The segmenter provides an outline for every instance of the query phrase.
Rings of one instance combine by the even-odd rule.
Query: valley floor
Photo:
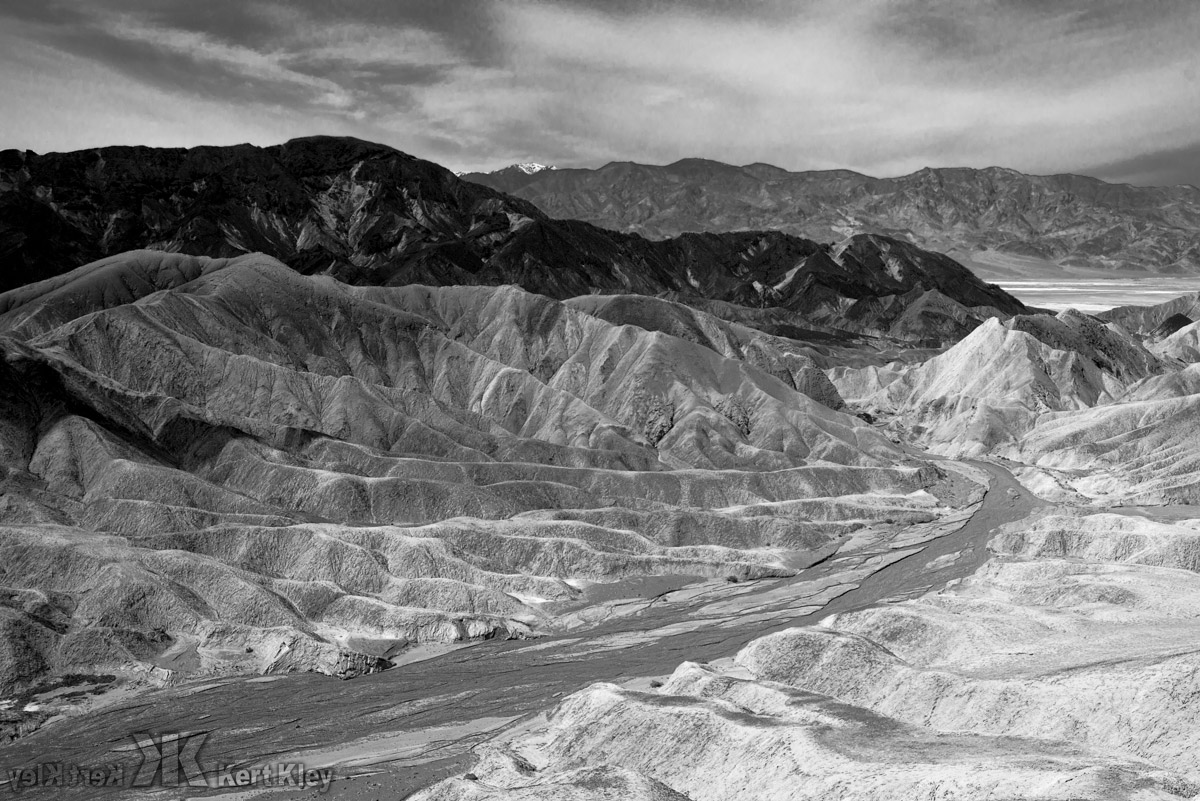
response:
[[[1069,307],[1092,314],[1125,305],[1154,305],[1200,290],[1200,279],[1193,277],[1151,277],[1131,275],[1107,275],[1085,278],[1010,278],[999,276],[990,279],[1031,307],[1048,309],[1057,312]]]
[[[985,472],[990,486],[981,503],[939,521],[900,529],[890,541],[851,542],[836,555],[787,579],[735,583],[719,580],[696,583],[652,598],[615,600],[598,605],[609,618],[593,628],[525,641],[487,641],[344,683],[309,674],[195,682],[153,692],[85,714],[55,722],[0,749],[0,766],[20,766],[59,761],[77,765],[111,764],[131,732],[210,732],[201,761],[245,765],[293,761],[335,769],[328,798],[402,797],[445,776],[465,773],[475,758],[470,749],[484,742],[508,740],[523,732],[559,700],[596,682],[614,682],[639,691],[667,678],[680,662],[727,660],[754,639],[795,626],[810,626],[828,617],[920,595],[941,588],[973,573],[988,558],[987,543],[1000,525],[1025,519],[1046,504],[1024,489],[1004,466],[994,461],[975,461],[967,468]],[[55,797],[131,797],[132,790],[63,789]],[[162,797],[163,789],[144,790],[145,797]],[[268,797],[288,798],[289,790],[274,790]]]

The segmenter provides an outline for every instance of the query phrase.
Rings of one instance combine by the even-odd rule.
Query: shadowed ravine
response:
[[[849,565],[843,556],[827,560],[790,579],[733,585],[717,581],[662,596],[637,614],[616,617],[587,632],[522,641],[491,641],[344,683],[317,674],[198,682],[142,695],[135,700],[55,723],[0,749],[0,765],[17,766],[56,761],[81,765],[100,765],[137,759],[128,752],[131,732],[210,732],[201,754],[201,765],[235,762],[246,766],[297,759],[313,765],[333,765],[336,778],[327,797],[350,798],[402,797],[438,779],[467,769],[469,748],[529,716],[549,709],[563,696],[598,681],[621,682],[670,673],[682,661],[704,662],[732,656],[751,640],[791,626],[815,623],[833,614],[859,610],[892,599],[915,596],[973,573],[987,558],[986,543],[1000,525],[1025,518],[1044,504],[1022,489],[1006,468],[994,462],[972,461],[989,474],[990,486],[979,508],[956,530],[914,547],[915,551],[868,574],[855,586],[829,581],[843,572],[896,551],[858,552]],[[129,789],[62,788],[51,791],[61,797],[128,797]],[[835,585],[817,611],[803,599],[823,583]],[[156,788],[146,797],[174,797],[179,792]],[[935,559],[962,554],[945,567],[929,566]],[[188,789],[187,796],[228,794],[229,789],[204,792]],[[701,609],[715,602],[732,600],[715,613]],[[276,790],[270,797],[287,797],[300,791]]]

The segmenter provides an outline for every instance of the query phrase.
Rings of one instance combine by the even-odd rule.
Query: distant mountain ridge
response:
[[[528,162],[526,163],[520,163],[512,165],[505,170],[514,169],[526,175],[531,175],[546,170],[557,170],[558,168],[552,165],[547,165],[534,162]],[[500,170],[496,172],[503,172],[504,170]]]
[[[532,175],[539,172],[547,170],[558,170],[556,166],[543,164],[535,162],[525,162],[510,165],[506,167],[482,174],[485,175],[501,176],[506,175]],[[459,177],[470,174],[481,174],[467,171],[455,171],[455,175]]]
[[[1023,313],[1024,306],[995,286],[985,284],[951,259],[886,237],[862,235],[835,248],[776,231],[693,234],[658,242],[576,221],[551,219],[530,203],[455,177],[448,169],[381,145],[343,138],[310,137],[271,147],[200,147],[187,150],[119,147],[48,155],[11,151],[0,152],[0,291],[61,274],[93,260],[141,248],[220,258],[262,251],[304,274],[328,274],[353,285],[515,285],[559,300],[589,294],[669,295],[684,303],[717,301],[753,308],[781,307],[814,323],[851,332],[943,341],[960,337],[989,315]]]
[[[513,173],[467,174],[462,177],[528,200],[553,217],[584,220],[605,227],[660,239],[697,231],[778,230],[822,241],[838,240],[855,233],[881,233],[941,252],[995,250],[1005,255],[1043,259],[1062,266],[1185,274],[1200,274],[1200,190],[1188,185],[1162,188],[1112,184],[1078,175],[1034,176],[1003,168],[928,168],[897,178],[875,178],[847,170],[793,172],[759,162],[741,167],[703,159],[684,159],[663,167],[617,161],[596,169],[564,169],[527,175]]]

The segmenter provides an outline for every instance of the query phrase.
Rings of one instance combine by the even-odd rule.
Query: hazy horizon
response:
[[[832,167],[807,170],[793,170],[761,160],[737,164],[699,156],[683,156],[672,161],[654,162],[645,162],[628,159],[615,159],[601,163],[585,165],[565,164],[548,164],[534,160],[527,162],[511,162],[477,170],[456,170],[461,174],[477,173],[486,174],[524,163],[537,163],[559,170],[581,169],[594,171],[613,164],[630,164],[653,167],[669,167],[681,161],[693,160],[710,161],[742,169],[757,165],[772,167],[795,173],[810,172],[852,172],[876,179],[898,179],[913,175],[926,169],[943,170],[968,170],[985,171],[993,169],[1010,170],[1015,169],[1005,165],[995,164],[978,167],[972,167],[960,164],[926,165],[910,172],[886,175],[865,173],[847,168]],[[1091,178],[1115,185],[1130,185],[1150,188],[1159,187],[1187,186],[1200,191],[1200,186],[1194,183],[1160,184],[1139,184],[1108,180],[1095,175],[1078,172],[1066,172],[1032,173],[1017,170],[1023,174],[1033,177],[1052,177],[1056,175],[1074,175]]]
[[[532,160],[524,162],[511,162],[473,170],[462,170],[451,164],[440,165],[460,174],[478,173],[485,174],[525,163],[538,163],[556,170],[589,170],[594,171],[613,164],[634,164],[638,166],[667,167],[679,162],[691,160],[710,161],[737,168],[744,168],[759,165],[787,170],[794,173],[811,172],[853,172],[875,179],[899,179],[915,174],[925,169],[946,170],[961,169],[983,171],[994,169],[1012,170],[1008,166],[996,164],[979,167],[971,167],[958,164],[926,165],[910,172],[890,175],[864,173],[848,168],[832,167],[808,170],[793,170],[761,160],[736,164],[700,156],[682,156],[671,161],[651,162],[628,159],[618,159],[592,164],[549,164]],[[174,146],[165,145],[152,147],[228,147],[250,145],[264,148],[280,145],[292,140],[325,136],[339,138],[354,138],[371,143],[391,147],[427,161],[435,161],[419,153],[406,151],[402,148],[386,143],[345,134],[317,134],[306,134],[275,142],[241,142],[225,143],[199,142],[190,145]],[[1108,180],[1095,175],[1077,172],[1043,173],[1028,173],[1017,171],[1032,177],[1052,177],[1056,175],[1075,175],[1103,181],[1115,185],[1130,185],[1148,188],[1166,188],[1184,186],[1200,191],[1200,186],[1188,183],[1174,184],[1138,184]],[[134,147],[147,145],[136,142],[114,142],[109,144],[88,145],[68,150],[53,150],[39,151],[33,148],[9,148],[0,143],[0,151],[7,150],[29,151],[42,155],[59,152],[73,152],[95,150],[111,147]]]

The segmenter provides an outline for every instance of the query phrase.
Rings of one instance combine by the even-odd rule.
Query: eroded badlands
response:
[[[885,235],[859,232],[825,244],[773,231],[683,235],[659,242],[561,219],[384,146],[315,137],[274,147],[143,152],[140,172],[130,152],[4,155],[0,193],[47,224],[4,229],[4,252],[28,269],[3,275],[0,331],[0,765],[126,759],[131,731],[212,731],[215,757],[252,765],[267,754],[336,770],[335,796],[437,799],[1168,799],[1200,795],[1200,514],[1194,513],[1200,479],[1200,342],[1197,297],[1096,315],[1032,310],[947,257]]]

